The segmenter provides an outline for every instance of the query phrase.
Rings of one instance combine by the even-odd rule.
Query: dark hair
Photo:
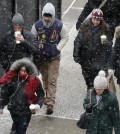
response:
[[[49,13],[44,13],[43,16],[47,17],[51,17],[53,16]]]
[[[27,66],[23,65],[21,65],[16,71],[18,74],[22,67],[25,67],[26,68],[26,72],[29,74],[30,74],[30,70]]]
[[[90,34],[91,34],[92,28],[93,27],[92,18],[90,18],[90,19],[85,21],[86,25],[87,23],[85,30],[84,31],[89,33]],[[107,31],[108,27],[105,21],[103,19],[101,20],[99,25],[102,32],[105,33]],[[81,30],[83,30],[82,28]]]
[[[101,20],[100,21],[99,27],[100,26],[102,31],[105,32],[107,31],[107,24],[106,23],[103,19]],[[91,22],[92,24],[92,20],[91,18]]]

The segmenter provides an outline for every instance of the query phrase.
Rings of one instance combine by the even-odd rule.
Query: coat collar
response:
[[[95,89],[93,89],[92,96],[92,102],[94,105],[95,106],[100,103],[99,102],[101,102],[102,100],[102,99],[106,98],[109,91],[108,89],[105,89],[102,95],[101,94],[102,97],[98,103],[97,102],[96,97],[97,94],[96,93]]]

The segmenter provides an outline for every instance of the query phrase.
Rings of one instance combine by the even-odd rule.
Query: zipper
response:
[[[11,102],[11,98],[15,95],[18,90],[20,84],[25,81],[28,77],[28,74],[25,79],[18,83],[17,86],[16,91],[14,93],[10,98],[10,104]],[[19,80],[19,75],[18,77],[18,82]]]

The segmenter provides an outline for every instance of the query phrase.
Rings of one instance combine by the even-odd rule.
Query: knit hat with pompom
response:
[[[94,9],[92,12],[92,18],[101,19],[103,19],[103,14],[102,10],[98,9]]]
[[[100,72],[99,70],[98,76],[95,77],[94,82],[94,88],[97,89],[106,89],[108,86],[108,82],[106,77],[104,76],[106,75],[105,72],[106,71],[101,70]]]

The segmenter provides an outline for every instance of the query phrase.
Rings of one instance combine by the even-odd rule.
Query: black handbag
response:
[[[87,129],[90,121],[91,119],[92,113],[87,113],[86,110],[83,114],[82,113],[78,122],[77,121],[77,126],[82,129]]]
[[[91,113],[87,113],[85,110],[85,112],[81,114],[80,118],[77,123],[76,125],[80,128],[83,129],[87,129],[89,125],[92,115],[92,111]],[[91,89],[90,91],[90,104],[91,102]]]

